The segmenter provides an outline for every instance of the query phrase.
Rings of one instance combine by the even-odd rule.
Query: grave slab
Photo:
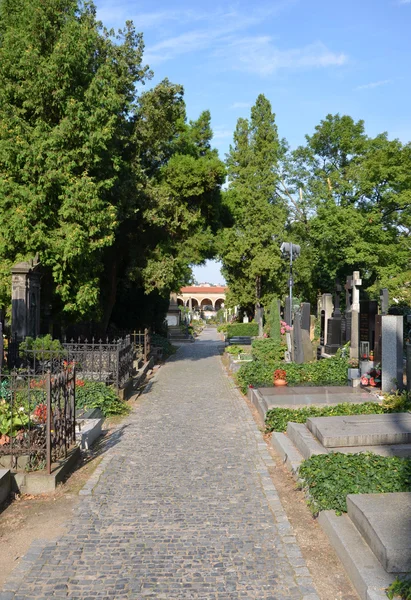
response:
[[[330,405],[347,402],[352,403],[361,403],[369,401],[376,402],[378,401],[377,397],[368,392],[347,386],[334,386],[314,387],[316,386],[298,387],[287,386],[280,389],[275,387],[258,388],[259,393],[262,395],[269,408],[276,406],[287,407],[300,407],[310,405]]]
[[[353,494],[347,496],[348,515],[386,571],[390,573],[405,573],[411,571],[411,493],[387,493],[385,494]]]
[[[328,417],[315,417],[307,419],[307,427],[320,442],[327,448],[333,448],[357,446],[371,446],[405,444],[411,444],[411,413],[395,413],[393,414],[382,414],[360,415]]]

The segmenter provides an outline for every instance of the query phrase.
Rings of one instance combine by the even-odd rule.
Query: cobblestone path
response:
[[[310,576],[267,470],[273,463],[248,408],[222,369],[219,357],[217,335],[210,327],[195,343],[181,347],[175,356],[160,369],[149,391],[118,433],[117,439],[82,492],[82,497],[64,535],[56,541],[34,543],[0,594],[0,600],[63,598],[90,599],[99,598],[124,599],[285,600],[318,600]]]

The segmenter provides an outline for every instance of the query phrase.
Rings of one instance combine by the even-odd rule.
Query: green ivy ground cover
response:
[[[240,336],[251,336],[249,337],[258,336],[259,331],[258,323],[234,323],[226,326],[227,337],[230,338]]]
[[[310,406],[294,409],[277,407],[272,409],[267,412],[265,422],[267,431],[271,431],[282,432],[286,431],[288,422],[305,423],[308,418],[313,417],[320,417],[367,414],[379,414],[387,412],[382,405],[372,402],[360,403],[362,404],[344,403],[328,406]]]
[[[310,507],[314,513],[324,510],[334,510],[338,513],[347,512],[346,498],[348,494],[371,493],[411,492],[411,458],[386,457],[368,453],[352,454],[332,453],[330,454],[314,456],[300,464],[299,475],[303,482],[302,487],[309,491],[309,501]]]
[[[279,340],[268,338],[264,339],[259,339],[253,340],[251,352],[255,359],[271,364],[284,360],[285,352],[287,348],[286,344]]]
[[[86,409],[99,408],[105,417],[116,415],[124,415],[129,413],[129,406],[124,402],[120,400],[112,387],[107,386],[101,382],[86,380],[78,380],[76,386],[76,408]]]
[[[310,363],[296,364],[297,363],[271,362],[256,360],[249,364],[242,366],[236,375],[236,381],[244,394],[249,386],[258,387],[267,387],[272,386],[274,371],[278,368],[285,369],[287,381],[289,385],[346,385],[347,379],[348,359],[338,356],[327,359],[325,359]]]

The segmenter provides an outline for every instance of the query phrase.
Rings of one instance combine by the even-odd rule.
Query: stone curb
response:
[[[387,600],[385,590],[395,579],[394,575],[387,574],[358,531],[347,515],[337,516],[334,511],[329,510],[320,512],[318,520],[340,559],[354,587],[362,600]]]
[[[270,455],[261,433],[245,403],[242,395],[226,371],[222,369],[232,397],[240,409],[244,420],[248,427],[249,432],[254,440],[260,458],[256,465],[256,469],[259,474],[261,484],[269,505],[275,517],[277,528],[281,535],[286,555],[295,572],[295,580],[299,588],[304,600],[320,600],[315,588],[310,572],[302,555],[300,548],[294,535],[293,530],[281,502],[277,491],[273,483],[269,474],[268,468],[276,466],[274,460]]]

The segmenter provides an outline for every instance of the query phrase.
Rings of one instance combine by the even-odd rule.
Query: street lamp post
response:
[[[290,259],[289,268],[289,305],[285,312],[285,320],[288,325],[292,326],[292,301],[293,275],[292,266],[293,260],[299,256],[301,249],[299,245],[294,244],[290,242],[283,242],[280,248],[282,255],[286,257],[289,255]]]

